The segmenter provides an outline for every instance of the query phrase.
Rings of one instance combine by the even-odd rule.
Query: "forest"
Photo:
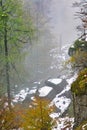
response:
[[[72,5],[73,10],[77,7],[79,11],[75,12],[75,18],[80,20],[76,28],[78,35],[77,39],[75,39],[73,43],[68,46],[64,46],[64,50],[62,50],[62,34],[59,34],[58,38],[55,43],[54,37],[50,30],[49,22],[51,19],[49,16],[49,11],[48,7],[51,6],[52,1],[48,0],[47,1],[35,0],[0,0],[0,80],[0,130],[87,130],[87,1],[80,0],[80,2],[74,2]],[[50,69],[46,68],[51,64]],[[68,51],[65,53],[67,47]],[[52,78],[56,76],[58,78]],[[55,45],[57,41],[57,46]],[[18,96],[18,91],[20,92]]]

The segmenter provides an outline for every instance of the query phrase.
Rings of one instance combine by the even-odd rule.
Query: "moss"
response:
[[[87,50],[87,41],[79,40],[77,39],[74,43],[74,47],[76,50],[80,49]]]
[[[83,70],[78,74],[78,75],[77,79],[72,83],[71,87],[71,91],[77,95],[82,95],[87,94],[87,68]]]
[[[77,39],[74,43],[69,49],[68,52],[69,56],[73,56],[78,50],[82,51],[86,51],[87,53],[87,41],[85,41]]]
[[[84,121],[74,130],[87,130],[87,120],[85,121]]]

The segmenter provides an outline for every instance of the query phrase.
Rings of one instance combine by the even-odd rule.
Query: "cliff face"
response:
[[[87,95],[81,95],[79,96],[73,95],[73,101],[74,113],[75,119],[75,123],[74,127],[79,126],[81,123],[82,122],[85,120],[87,120]]]
[[[71,90],[73,94],[73,104],[74,110],[75,124],[74,126],[76,127],[80,125],[81,125],[82,122],[86,120],[87,120],[87,68],[85,68],[85,69],[81,71],[78,73],[78,77],[76,79],[71,85]]]

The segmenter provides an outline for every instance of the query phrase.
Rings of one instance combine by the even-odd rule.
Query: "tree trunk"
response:
[[[5,54],[5,60],[6,64],[5,67],[6,71],[5,69],[6,73],[6,80],[7,88],[8,102],[9,110],[11,107],[11,99],[10,90],[10,86],[9,73],[9,65],[8,56],[8,52],[7,39],[7,28],[6,21],[5,19],[4,30],[4,40]]]

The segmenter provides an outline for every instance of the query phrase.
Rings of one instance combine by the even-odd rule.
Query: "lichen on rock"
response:
[[[87,94],[87,68],[86,68],[80,72],[79,73],[77,79],[73,82],[71,86],[71,91],[76,95],[80,95],[78,96],[82,95]]]

